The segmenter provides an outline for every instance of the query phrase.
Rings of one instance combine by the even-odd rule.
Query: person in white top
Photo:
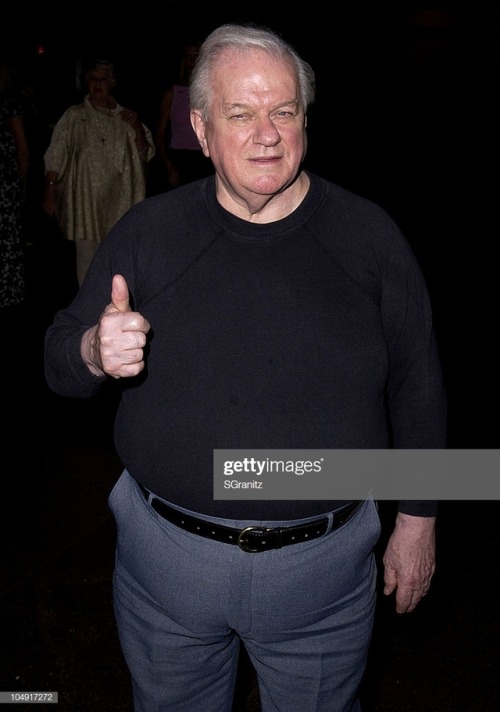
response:
[[[115,83],[115,67],[107,61],[98,60],[86,71],[85,79],[88,92],[82,102],[68,108],[54,127],[50,144],[44,156],[46,183],[43,208],[47,214],[56,218],[64,237],[75,242],[77,280],[81,286],[89,265],[99,245],[116,222],[130,207],[144,199],[146,192],[145,164],[154,156],[156,150],[150,130],[143,124],[135,111],[124,107],[117,102],[112,93]]]

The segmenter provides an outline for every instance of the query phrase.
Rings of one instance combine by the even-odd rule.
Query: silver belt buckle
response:
[[[245,552],[250,553],[256,553],[262,550],[258,548],[253,548],[249,543],[244,541],[245,535],[252,531],[267,532],[272,531],[272,529],[258,526],[248,526],[241,531],[238,536],[237,543],[240,548]]]

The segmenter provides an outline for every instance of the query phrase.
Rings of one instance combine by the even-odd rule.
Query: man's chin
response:
[[[256,180],[251,181],[250,189],[257,194],[271,196],[283,192],[287,187],[293,183],[295,177],[289,177],[286,179],[282,176],[265,175],[255,179]]]

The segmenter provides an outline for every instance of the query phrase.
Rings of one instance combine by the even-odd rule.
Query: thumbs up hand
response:
[[[84,335],[81,346],[82,357],[91,371],[95,375],[100,376],[106,374],[114,378],[131,377],[138,375],[144,368],[144,351],[150,326],[148,320],[139,313],[131,310],[129,300],[129,293],[128,286],[123,276],[115,275],[112,282],[111,295],[111,301],[104,310],[97,325],[89,329]]]
[[[111,304],[118,312],[131,312],[129,301],[129,293],[127,284],[124,278],[120,275],[115,275],[112,282],[111,299]]]

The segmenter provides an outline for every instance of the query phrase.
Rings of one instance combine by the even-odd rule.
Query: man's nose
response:
[[[263,118],[258,118],[255,127],[254,138],[254,142],[266,145],[274,145],[280,141],[280,134],[273,122],[269,117],[261,117]]]

